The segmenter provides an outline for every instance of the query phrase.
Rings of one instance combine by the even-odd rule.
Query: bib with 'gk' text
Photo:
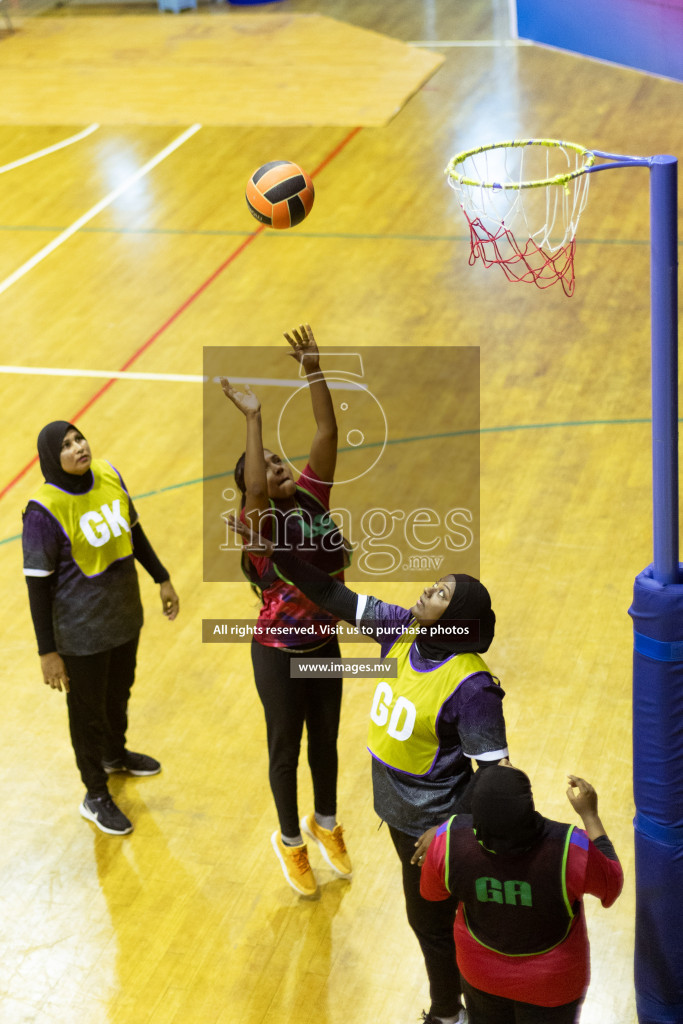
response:
[[[92,488],[85,494],[74,494],[66,492],[52,484],[44,483],[33,500],[42,505],[57,521],[71,543],[71,549],[74,560],[85,576],[90,577],[101,574],[114,562],[133,554],[128,496],[115,469],[106,460],[93,460],[91,467],[94,482]]]

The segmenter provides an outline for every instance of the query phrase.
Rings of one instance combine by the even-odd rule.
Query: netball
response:
[[[310,212],[314,201],[314,188],[311,178],[301,167],[289,161],[277,160],[264,164],[254,172],[247,183],[246,194],[247,204],[252,215],[259,221],[276,229],[285,229],[301,223]]]

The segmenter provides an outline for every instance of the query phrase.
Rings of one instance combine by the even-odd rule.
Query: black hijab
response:
[[[427,659],[443,661],[452,654],[472,652],[483,653],[488,649],[493,639],[495,630],[495,615],[491,607],[490,596],[485,586],[478,580],[466,574],[451,574],[455,580],[456,586],[448,606],[438,621],[426,628],[428,632],[417,637],[417,645],[421,655]],[[464,635],[457,632],[468,620],[470,624],[470,633]]]
[[[530,781],[527,775],[520,770],[509,766],[495,765],[476,772],[472,788],[472,814],[475,836],[485,849],[496,854],[520,854],[535,844],[541,836],[545,820],[535,809]]]
[[[93,475],[90,467],[85,474],[81,475],[69,473],[62,468],[60,459],[61,447],[67,432],[71,429],[79,430],[74,425],[66,421],[53,421],[42,428],[39,434],[37,444],[40,466],[46,482],[54,485],[64,491],[74,494],[80,494],[88,492],[93,484]]]

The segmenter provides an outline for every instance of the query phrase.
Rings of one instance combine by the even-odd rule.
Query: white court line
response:
[[[513,39],[518,39],[519,37],[518,27],[517,6],[516,0],[508,0],[508,11],[510,34]]]
[[[153,158],[116,188],[47,245],[0,283],[0,295],[4,292],[69,238],[112,203],[134,183],[145,175],[178,148],[201,128],[201,124],[195,124],[189,128]]]
[[[164,382],[205,383],[210,380],[206,375],[173,374],[127,371],[113,371],[82,369],[10,366],[0,366],[0,374],[51,376],[130,380],[140,380]],[[301,379],[279,379],[248,377],[234,377],[229,378],[232,383],[247,384],[259,387],[267,386],[297,388],[305,386],[306,382]],[[332,379],[327,382],[330,390],[368,390],[365,386],[357,382]],[[213,382],[219,383],[219,377],[213,377]]]
[[[307,386],[307,381],[301,379],[282,379],[239,377],[229,377],[230,383],[236,383],[254,385],[258,387],[271,386],[276,387],[299,388]],[[353,391],[362,390],[368,391],[366,386],[359,382],[325,378],[329,390]],[[220,383],[220,377],[213,377],[212,382]],[[201,379],[208,382],[207,376]]]
[[[43,149],[3,166],[0,166],[0,174],[4,173],[59,150],[65,147],[83,139],[91,134],[100,127],[98,123],[93,123],[81,132],[49,147]]]
[[[515,38],[506,40],[475,40],[411,41],[406,44],[422,48],[446,48],[489,47],[488,48],[529,46],[534,44],[529,40]]]
[[[86,378],[144,380],[178,382],[199,383],[206,381],[207,377],[200,375],[169,374],[120,371],[113,371],[44,367],[0,366],[0,373],[7,374],[38,376]]]

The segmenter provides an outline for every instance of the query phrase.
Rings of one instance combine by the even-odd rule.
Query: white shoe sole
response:
[[[290,876],[284,859],[279,849],[278,842],[279,831],[277,829],[272,835],[271,840],[272,846],[281,865],[286,882],[300,895],[306,897],[314,895],[317,891],[317,885],[315,891],[312,893],[306,890],[301,890]]]
[[[116,774],[126,774],[137,777],[146,777],[155,775],[161,773],[161,766],[156,769],[148,771],[132,770],[124,766],[118,767],[113,767],[103,764],[104,771],[107,775]]]
[[[130,834],[133,830],[133,825],[131,824],[129,828],[124,830],[117,830],[108,828],[101,824],[98,819],[97,816],[86,807],[85,803],[82,803],[79,808],[79,811],[82,817],[92,822],[102,832],[113,835],[125,835]]]
[[[307,822],[307,818],[303,817],[300,821],[300,826],[302,834],[310,838],[318,847],[323,858],[326,863],[337,876],[343,878],[348,879],[352,877],[353,871],[346,873],[341,871],[333,864],[323,843],[317,839],[317,838],[309,827]]]

